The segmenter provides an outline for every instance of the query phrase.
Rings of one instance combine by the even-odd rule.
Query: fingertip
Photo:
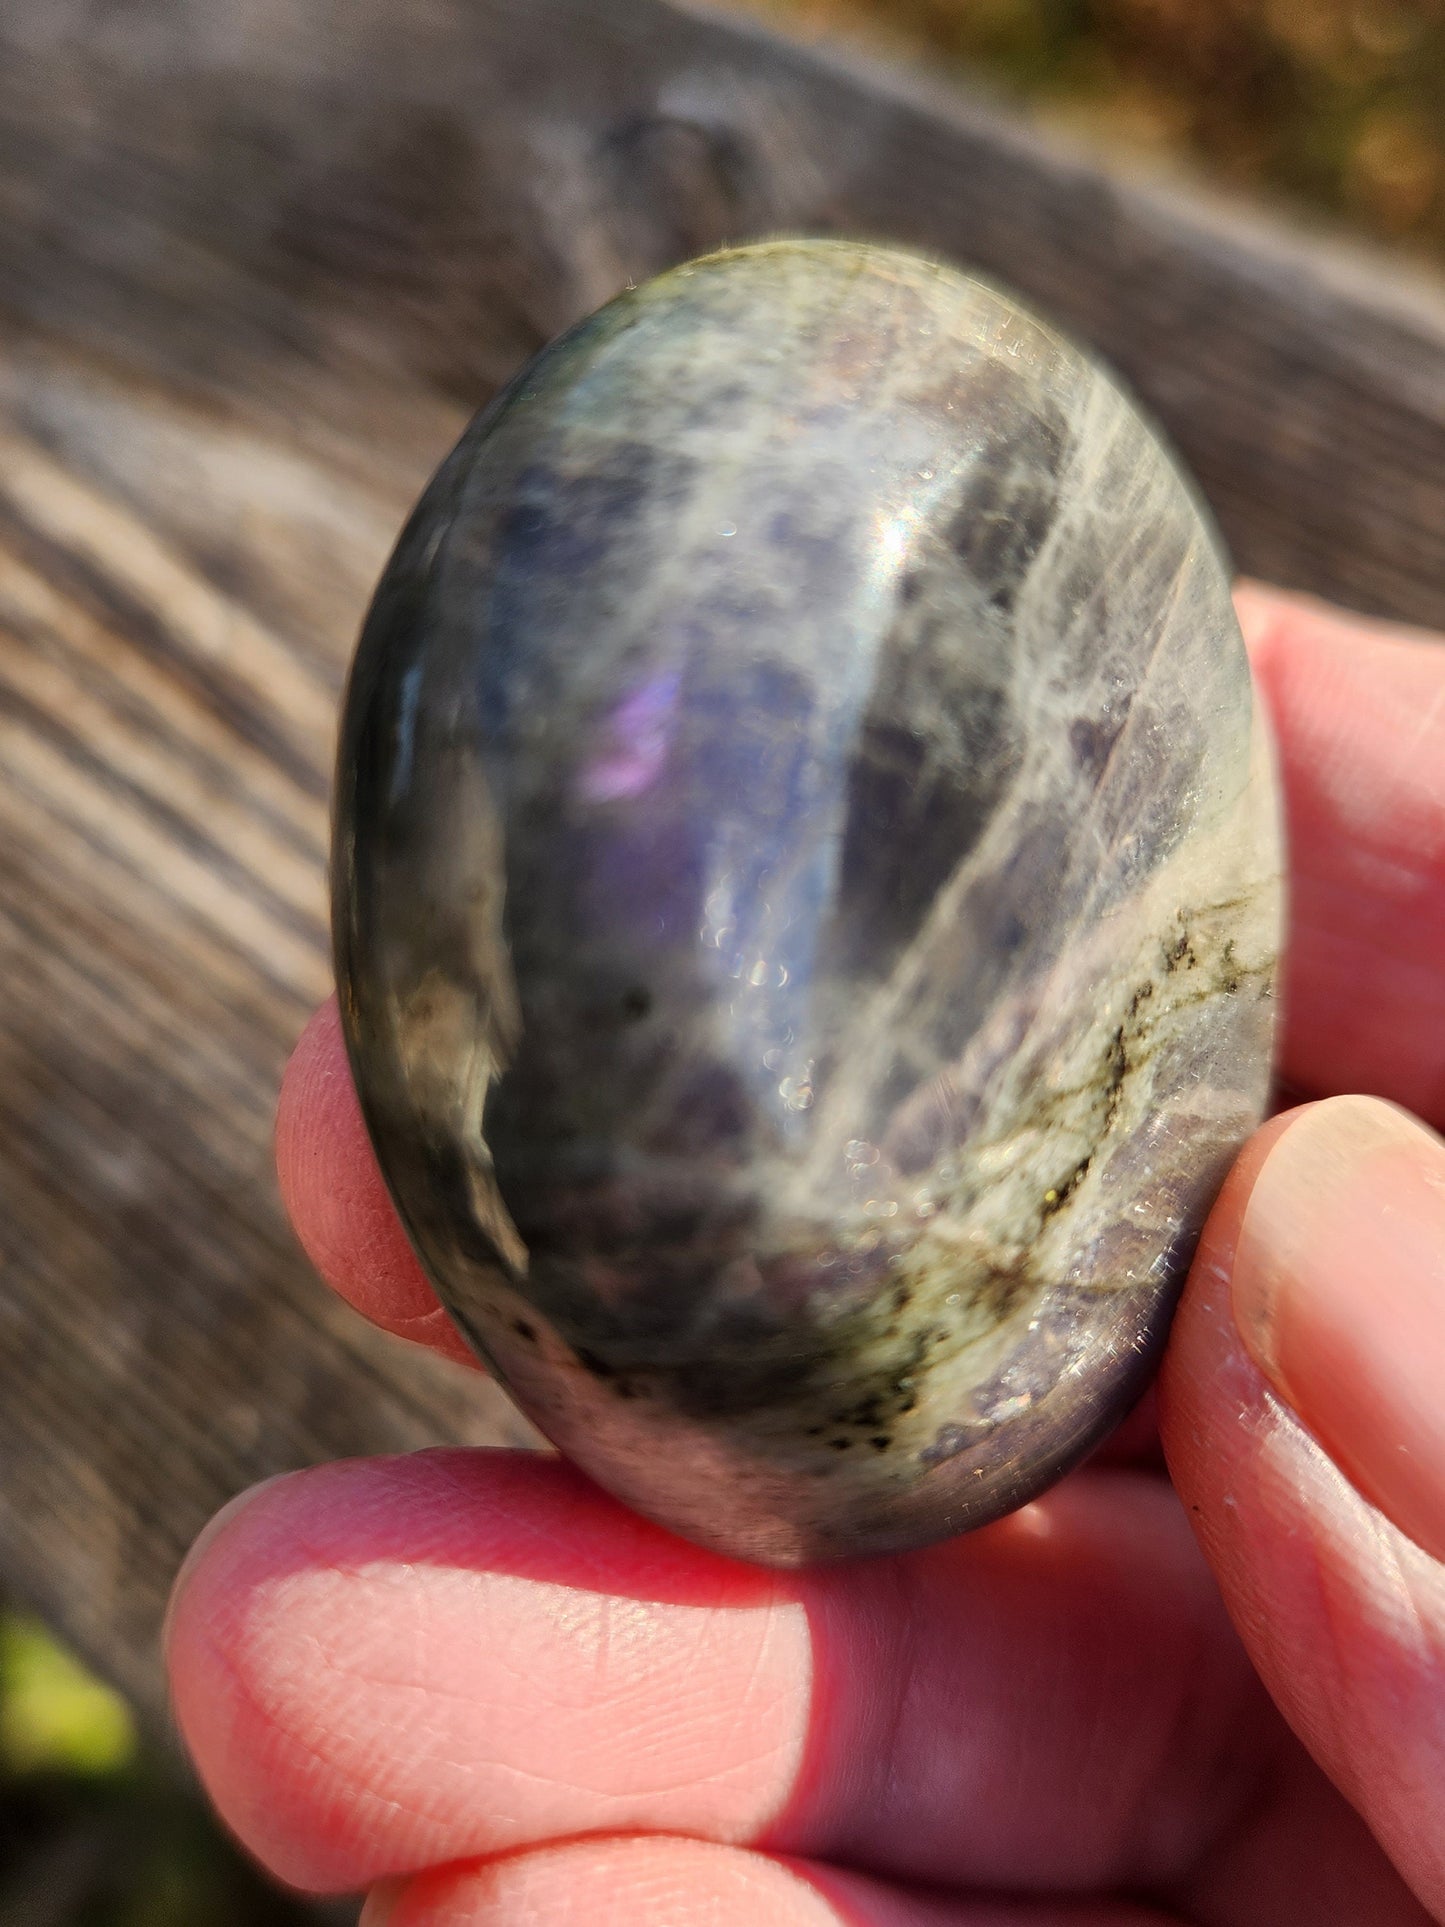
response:
[[[215,1546],[224,1539],[240,1516],[273,1484],[289,1475],[279,1474],[260,1481],[236,1494],[213,1515],[192,1543],[173,1579],[161,1630],[161,1650],[169,1664],[177,1621],[181,1614],[183,1602],[195,1576],[206,1564]]]
[[[1245,1348],[1278,1397],[1285,1401],[1368,1499],[1435,1558],[1445,1557],[1445,1423],[1438,1391],[1445,1374],[1445,1144],[1396,1106],[1367,1097],[1341,1097],[1305,1108],[1272,1143],[1256,1176],[1236,1234],[1231,1267],[1231,1309]]]
[[[1233,1410],[1241,1382],[1264,1388],[1298,1420],[1373,1505],[1436,1557],[1445,1555],[1445,1430],[1437,1390],[1445,1371],[1445,1146],[1435,1133],[1391,1103],[1350,1095],[1309,1104],[1275,1117],[1251,1139],[1228,1178],[1203,1233],[1160,1383],[1161,1419],[1171,1465],[1211,1446],[1206,1431],[1180,1432],[1178,1411],[1222,1418]]]
[[[304,1817],[292,1838],[279,1838],[272,1816],[281,1746],[271,1720],[247,1690],[248,1646],[255,1636],[265,1639],[264,1614],[254,1614],[259,1576],[268,1570],[278,1579],[286,1561],[271,1555],[295,1510],[296,1484],[308,1476],[304,1471],[272,1478],[236,1496],[211,1520],[191,1548],[174,1583],[162,1634],[172,1715],[188,1753],[224,1821],[244,1846],[291,1886],[316,1892],[328,1890],[325,1831],[316,1829],[304,1798],[295,1804]]]
[[[350,1072],[335,996],[319,1007],[300,1037],[283,1076],[275,1124],[277,1174],[283,1201],[303,1250],[326,1283],[357,1310],[382,1328],[475,1367],[478,1362],[440,1306],[404,1232],[379,1170]]]
[[[1438,1791],[1444,1764],[1437,1716],[1439,1651],[1445,1650],[1445,1432],[1436,1410],[1445,1367],[1445,1147],[1418,1123],[1381,1101],[1352,1097],[1314,1103],[1274,1119],[1247,1145],[1206,1226],[1174,1326],[1160,1381],[1161,1433],[1173,1481],[1256,1668],[1282,1711],[1429,1905],[1445,1899]]]
[[[340,1462],[284,1476],[248,1494],[207,1531],[176,1592],[167,1645],[175,1717],[204,1784],[231,1831],[280,1879],[305,1891],[337,1892],[599,1826],[609,1819],[741,1836],[759,1830],[784,1800],[800,1755],[807,1682],[806,1617],[769,1576],[698,1552],[630,1515],[560,1462],[525,1452],[436,1450],[397,1458]]]

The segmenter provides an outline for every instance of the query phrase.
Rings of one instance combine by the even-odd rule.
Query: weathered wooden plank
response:
[[[714,242],[782,228],[899,237],[999,273],[1092,339],[1127,370],[1182,443],[1245,566],[1386,613],[1445,623],[1445,302],[1439,293],[1182,196],[1113,177],[966,100],[661,0],[321,0],[278,8],[263,0],[143,0],[102,12],[75,0],[9,0],[0,22],[0,1046],[0,1570],[146,1705],[161,1705],[153,1644],[160,1603],[183,1544],[226,1493],[279,1465],[507,1430],[504,1407],[455,1372],[358,1328],[310,1281],[282,1223],[269,1170],[270,1109],[285,1050],[326,981],[323,879],[331,718],[365,594],[412,494],[471,408],[535,345],[623,283]]]
[[[415,1447],[441,1438],[521,1436],[491,1386],[360,1328],[312,1281],[283,1224],[270,1171],[270,1116],[284,1053],[327,982],[324,887],[327,765],[346,637],[403,504],[273,450],[228,423],[133,393],[98,369],[31,349],[10,354],[0,455],[0,1173],[0,1569],[152,1711],[162,1704],[154,1654],[159,1607],[185,1541],[226,1494],[251,1478],[327,1454]],[[265,578],[276,494],[312,518],[297,579],[278,585],[277,600],[309,599],[311,612],[256,612],[235,585]],[[230,546],[227,568],[201,568],[173,526],[198,514]]]
[[[379,368],[471,405],[529,349],[622,283],[696,247],[780,227],[891,234],[1002,274],[1089,337],[1125,368],[1181,441],[1246,568],[1422,620],[1445,614],[1442,497],[1445,311],[1436,287],[1404,288],[1404,272],[1340,257],[1177,194],[1113,178],[972,103],[773,40],[753,26],[654,0],[434,0],[420,7],[152,0],[75,22],[55,0],[9,0],[0,136],[7,157],[0,298],[31,317],[229,398],[363,449],[360,415],[414,454],[436,415],[419,414],[410,433]],[[305,378],[317,365],[332,371],[320,393]]]

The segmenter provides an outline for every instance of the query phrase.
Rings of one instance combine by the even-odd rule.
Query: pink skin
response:
[[[1437,1126],[1445,1121],[1445,743],[1445,688],[1438,640],[1349,617],[1316,603],[1245,585],[1236,598],[1256,670],[1276,722],[1291,844],[1291,949],[1285,983],[1287,1025],[1281,1067],[1286,1082],[1313,1095],[1361,1090],[1388,1097]]]
[[[1445,1914],[1445,1566],[1445,1452],[1433,1396],[1445,1350],[1445,1145],[1417,1128],[1401,1149],[1379,1107],[1344,1101],[1275,1118],[1245,1150],[1208,1225],[1160,1380],[1160,1424],[1174,1484],[1141,1464],[1096,1463],[997,1528],[905,1558],[799,1575],[766,1574],[706,1555],[631,1517],[555,1459],[455,1450],[316,1468],[260,1487],[212,1524],[179,1580],[168,1635],[177,1718],[218,1807],[247,1845],[286,1881],[323,1892],[373,1888],[367,1927],[733,1927],[1410,1927]],[[1294,847],[1295,939],[1288,974],[1285,1074],[1302,1091],[1363,1089],[1445,1117],[1445,650],[1252,587],[1240,602],[1280,741]],[[456,1354],[457,1346],[385,1203],[327,1007],[297,1047],[277,1123],[282,1189],[303,1242],[327,1280],[375,1323]]]

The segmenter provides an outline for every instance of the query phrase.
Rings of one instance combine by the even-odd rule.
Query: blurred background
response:
[[[1438,255],[1445,247],[1445,5],[1438,0],[754,0],[755,10],[785,30],[854,37],[999,89],[1037,118],[1135,154],[1212,177],[1232,189],[1281,198],[1389,241]]]
[[[12,1609],[0,1617],[0,1921],[7,1927],[297,1927],[322,1917],[275,1890],[224,1837],[173,1755],[154,1745],[143,1745],[126,1702],[87,1673],[35,1619]],[[337,1917],[355,1918],[355,1907]]]
[[[1428,256],[1445,254],[1445,0],[752,0],[754,12],[795,36],[840,38],[994,91],[1042,121],[1142,158],[1286,204],[1297,217],[1346,225],[1393,246]],[[316,1919],[318,1914],[269,1888],[224,1840],[169,1753],[142,1739],[123,1701],[84,1672],[33,1619],[11,1610],[0,1622],[0,1927],[254,1927]]]

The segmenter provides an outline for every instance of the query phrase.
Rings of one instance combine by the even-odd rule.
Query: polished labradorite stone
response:
[[[636,1508],[715,1548],[774,1563],[898,1548],[980,1524],[1033,1496],[1107,1432],[1147,1381],[1201,1217],[1267,1097],[1282,864],[1270,762],[1215,536],[1171,457],[1104,369],[1002,292],[935,263],[875,247],[786,241],[710,256],[627,293],[540,355],[464,436],[402,535],[366,625],[346,702],[333,881],[341,1003],[364,1111],[404,1222],[445,1304],[530,1415],[570,1458]]]

